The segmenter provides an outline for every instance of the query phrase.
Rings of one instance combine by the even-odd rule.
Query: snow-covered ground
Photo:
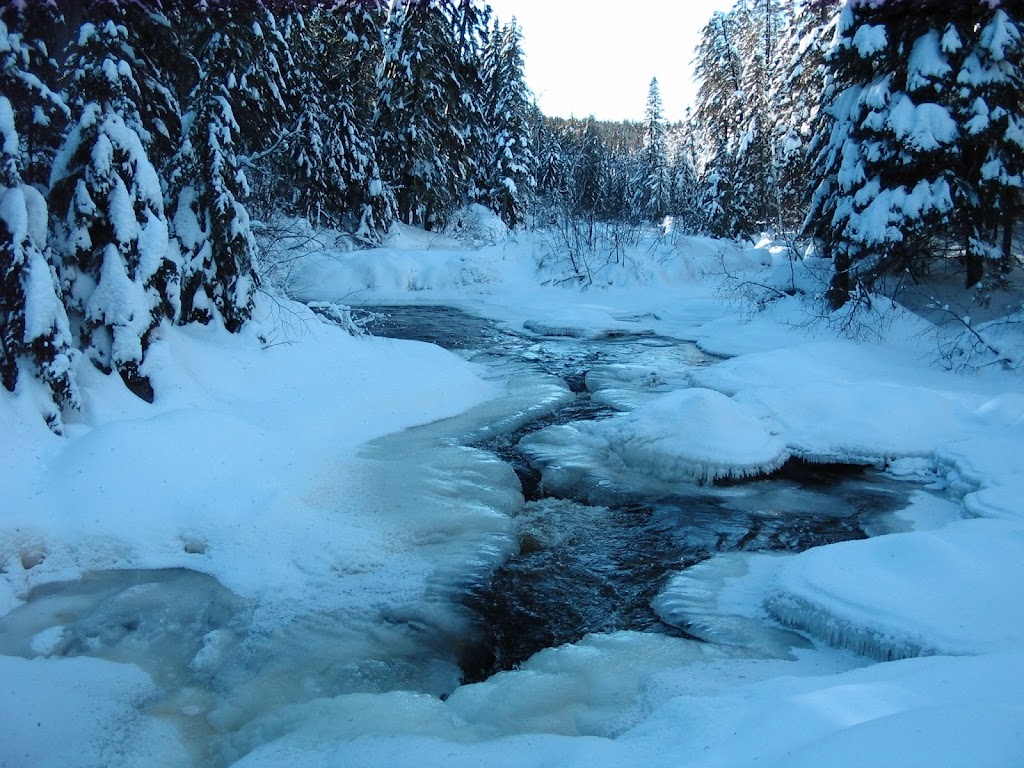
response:
[[[426,344],[350,336],[294,303],[263,298],[257,323],[239,337],[204,328],[167,329],[148,364],[157,400],[145,405],[113,378],[82,370],[85,410],[67,418],[67,437],[55,438],[37,416],[30,390],[0,396],[0,615],[0,677],[0,764],[11,766],[205,765],[236,761],[239,766],[828,765],[1019,766],[1024,752],[1024,601],[1024,380],[994,365],[964,374],[943,370],[927,323],[894,310],[859,341],[841,337],[798,298],[783,298],[754,315],[720,292],[723,265],[732,274],[772,273],[773,253],[680,236],[643,244],[601,271],[586,291],[564,284],[545,237],[474,227],[480,247],[401,228],[385,249],[311,254],[282,278],[299,299],[352,305],[412,302],[460,306],[521,329],[588,336],[642,330],[696,341],[726,361],[662,377],[673,390],[623,405],[619,417],[545,438],[548,450],[562,440],[607,474],[638,473],[665,484],[771,469],[787,457],[870,462],[927,485],[887,534],[789,555],[734,553],[713,558],[669,581],[655,606],[667,622],[697,607],[707,618],[709,644],[625,631],[542,652],[518,669],[460,688],[442,652],[428,669],[388,668],[386,685],[373,676],[385,653],[410,656],[418,637],[458,636],[460,616],[444,599],[445,587],[492,566],[508,552],[517,483],[509,468],[458,440],[484,423],[513,425],[528,412],[553,407],[567,395],[556,382],[502,383],[492,372]],[[47,597],[47,585],[113,569],[188,569],[215,577],[224,589],[181,584],[181,610],[160,620],[178,623],[189,640],[164,664],[129,640],[146,632],[128,621],[149,598],[143,584],[104,604],[105,577],[78,592]],[[233,654],[277,647],[256,671],[231,666]],[[742,648],[752,625],[774,624],[772,647]],[[216,756],[196,751],[210,731],[233,734]],[[184,666],[209,688],[175,686]],[[815,642],[790,644],[794,628]]]

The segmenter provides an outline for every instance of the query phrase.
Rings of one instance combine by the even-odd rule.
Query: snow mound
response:
[[[770,613],[784,623],[805,631],[833,645],[884,660],[931,654],[972,654],[1011,650],[1024,644],[1024,628],[1019,621],[1020,595],[1006,585],[1024,582],[1024,532],[1019,525],[995,520],[966,520],[935,530],[890,535],[810,550],[788,560],[778,575],[779,592],[765,603]]]
[[[445,229],[446,234],[452,237],[475,246],[491,245],[501,242],[508,237],[509,232],[508,228],[498,215],[485,206],[475,203],[456,211]]]
[[[681,371],[668,366],[655,368],[649,365],[608,365],[591,368],[585,375],[585,383],[593,401],[601,403],[619,411],[630,411],[667,393],[685,387],[688,383],[685,369]]]
[[[773,435],[751,410],[720,393],[701,389],[684,389],[661,396],[629,413],[598,422],[579,422],[547,429],[526,437],[520,442],[525,450],[554,473],[575,467],[603,476],[636,473],[664,483],[708,484],[720,478],[744,478],[769,473],[779,468],[789,458],[783,442]],[[545,483],[551,473],[545,470]]]
[[[966,495],[963,499],[963,508],[969,516],[1024,521],[1024,511],[1020,501],[1024,496],[1024,474],[1002,476],[998,483]]]
[[[769,473],[782,465],[788,457],[784,443],[771,433],[751,410],[720,393],[701,389],[684,389],[664,396],[640,407],[616,423],[607,422],[609,444],[629,467],[648,471],[663,479],[685,479],[702,485],[720,478],[737,478]]]

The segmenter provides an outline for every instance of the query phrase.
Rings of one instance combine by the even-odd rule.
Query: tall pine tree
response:
[[[175,161],[171,186],[175,204],[173,228],[183,261],[180,323],[220,321],[230,332],[236,332],[251,318],[258,281],[255,265],[257,250],[248,211],[242,201],[251,193],[245,169],[254,169],[253,153],[282,145],[287,111],[281,59],[289,59],[290,52],[273,14],[262,2],[243,7],[224,1],[206,5],[201,41],[200,77],[188,98],[189,107],[182,124],[187,128]],[[236,121],[236,113],[245,117]]]
[[[485,152],[482,168],[479,172],[483,178],[480,200],[498,214],[508,226],[514,228],[521,223],[536,185],[533,170],[536,162],[533,152],[531,132],[533,115],[531,102],[524,78],[520,31],[514,19],[509,25],[500,26],[496,23],[489,41],[485,78],[487,90],[485,123],[490,129],[481,138]]]
[[[668,158],[667,135],[667,128],[664,120],[662,103],[657,78],[652,78],[649,88],[644,117],[644,144],[640,154],[638,172],[633,181],[633,209],[635,217],[657,223],[669,212],[671,197],[671,181]]]
[[[43,417],[56,433],[62,432],[61,409],[79,406],[80,400],[75,381],[73,365],[77,354],[73,349],[68,319],[62,303],[56,277],[46,258],[47,209],[43,196],[22,179],[22,170],[28,163],[28,150],[17,129],[17,115],[31,115],[37,106],[57,98],[30,69],[33,58],[30,51],[36,42],[12,31],[0,20],[0,381],[9,391],[16,391],[21,374],[37,379],[44,386]]]
[[[843,305],[860,287],[870,290],[883,275],[897,271],[918,274],[929,256],[956,252],[958,240],[969,285],[981,279],[985,263],[998,264],[1003,251],[1001,238],[1011,231],[1020,211],[1021,155],[1024,139],[1021,129],[1019,32],[1002,9],[983,0],[965,0],[956,4],[894,0],[882,5],[856,0],[843,8],[830,64],[834,78],[827,92],[828,135],[816,163],[820,174],[809,221],[835,263],[829,295],[833,307]]]
[[[459,75],[462,67],[456,9],[453,0],[395,0],[388,23],[387,43],[379,83],[379,100],[374,122],[382,167],[395,193],[400,218],[407,223],[431,228],[443,225],[452,211],[464,202],[469,174],[469,156],[462,98],[473,98],[473,91],[464,91]]]
[[[59,269],[70,319],[84,353],[103,371],[116,370],[130,389],[149,401],[153,396],[151,385],[141,369],[154,332],[163,320],[175,317],[178,306],[179,259],[168,250],[168,235],[160,179],[148,156],[145,140],[150,134],[145,125],[139,81],[146,82],[145,63],[137,57],[125,15],[125,5],[114,0],[93,0],[85,8],[85,17],[71,55],[71,69],[75,73],[68,92],[75,122],[55,162],[51,177],[51,209],[57,220]]]

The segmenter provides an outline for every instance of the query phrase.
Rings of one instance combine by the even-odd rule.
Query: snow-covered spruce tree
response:
[[[741,0],[732,12],[736,18],[743,69],[741,80],[742,95],[740,118],[741,130],[734,150],[736,165],[733,181],[733,217],[737,224],[736,234],[747,235],[779,226],[777,170],[777,157],[775,139],[777,112],[776,98],[780,73],[780,50],[787,13],[779,0]]]
[[[356,116],[358,124],[366,127],[364,131],[369,138],[373,138],[372,126],[378,99],[378,76],[384,57],[390,0],[334,0],[331,10],[331,16],[341,16],[341,27],[346,30],[343,74],[353,93]]]
[[[281,197],[293,212],[303,216],[316,226],[332,226],[349,231],[365,242],[376,243],[395,216],[394,197],[382,181],[376,160],[377,149],[358,110],[352,61],[368,49],[370,41],[360,40],[352,26],[355,15],[364,13],[353,0],[343,0],[330,9],[315,9],[308,15],[293,13],[286,19],[287,36],[292,54],[292,67],[289,72],[290,92],[298,118],[284,163],[278,172],[282,187]]]
[[[537,185],[536,189],[538,197],[545,202],[542,207],[550,210],[556,200],[560,198],[564,192],[568,172],[562,145],[556,133],[549,125],[543,114],[535,105],[531,105],[531,144],[534,148],[535,163],[533,174]]]
[[[465,176],[462,203],[483,202],[487,192],[489,171],[491,164],[490,149],[499,126],[489,123],[488,105],[490,90],[487,61],[491,37],[489,28],[491,8],[479,0],[456,0],[452,14],[453,31],[452,39],[456,52],[457,69],[454,75],[460,95],[451,105],[449,120],[453,132],[459,139],[457,146],[463,147]]]
[[[77,352],[73,350],[69,325],[54,272],[45,255],[47,224],[46,202],[40,192],[24,182],[20,171],[28,162],[26,145],[17,132],[16,113],[31,114],[30,105],[53,99],[53,95],[27,67],[31,62],[22,34],[12,32],[0,18],[0,381],[8,391],[16,391],[21,374],[42,382],[45,394],[42,404],[43,415],[53,432],[62,433],[61,409],[78,407],[80,400],[75,382],[73,365]],[[17,111],[12,99],[23,108]]]
[[[382,171],[395,192],[400,218],[407,223],[433,228],[444,224],[451,212],[462,204],[468,176],[468,148],[463,121],[458,118],[463,91],[458,75],[461,66],[457,40],[456,9],[453,0],[395,0],[389,18],[386,48],[379,83],[379,99],[374,122]]]
[[[604,187],[608,174],[607,169],[608,153],[607,148],[600,136],[593,117],[583,121],[570,123],[567,138],[567,160],[569,168],[567,187],[569,213],[574,216],[590,217],[594,221],[599,215],[607,196]]]
[[[337,93],[336,106],[345,113],[333,121],[342,180],[344,184],[343,217],[348,220],[347,228],[370,242],[377,242],[397,216],[397,205],[393,191],[384,181],[379,161],[379,151],[373,131],[373,118],[377,96],[377,77],[384,51],[383,29],[387,18],[387,0],[336,0],[329,16],[339,22],[334,34],[321,49],[328,63],[324,66],[326,94]]]
[[[65,24],[56,0],[20,0],[16,2],[0,3],[0,17],[10,33],[19,39],[19,68],[33,83],[32,90],[37,96],[29,99],[19,98],[17,93],[10,93],[20,140],[24,147],[24,163],[20,171],[23,182],[44,189],[48,184],[53,160],[66,132],[69,112],[63,99],[59,96],[61,73],[49,41],[58,37]]]
[[[220,321],[230,332],[237,332],[251,316],[258,282],[254,264],[256,249],[248,212],[241,202],[250,191],[238,152],[241,130],[233,112],[238,105],[251,116],[258,112],[263,94],[280,95],[279,82],[268,83],[280,70],[276,62],[271,73],[260,73],[256,57],[265,52],[263,28],[258,20],[266,16],[235,10],[231,2],[206,6],[207,29],[201,55],[199,80],[189,96],[183,143],[175,158],[171,188],[175,206],[173,229],[182,257],[181,309],[179,319],[181,323]],[[276,125],[270,118],[261,118],[263,125]],[[271,101],[267,108],[276,110],[279,106]],[[250,132],[249,141],[257,140]],[[278,140],[272,135],[264,139]]]
[[[490,128],[485,140],[485,166],[481,168],[483,179],[480,200],[499,215],[510,228],[518,226],[522,221],[536,184],[533,172],[536,162],[532,148],[531,135],[533,108],[524,78],[520,31],[514,18],[510,24],[500,26],[496,23],[488,45],[486,80],[487,92],[485,123]]]
[[[704,209],[707,213],[704,229],[719,236],[744,237],[778,225],[778,210],[776,101],[781,70],[781,43],[789,8],[776,0],[739,0],[730,12],[714,14],[704,29],[697,53],[695,74],[700,83],[693,121],[699,136],[698,142],[704,149],[698,163]]]
[[[144,140],[148,135],[142,115],[139,80],[144,80],[142,63],[136,56],[122,3],[111,0],[94,0],[85,7],[85,17],[68,61],[73,77],[68,92],[75,123],[55,161],[51,176],[50,201],[55,223],[58,263],[68,314],[82,350],[97,367],[105,371],[116,370],[129,388],[143,399],[152,400],[152,386],[141,369],[154,332],[163,320],[173,318],[177,312],[180,262],[168,246],[168,232],[159,177],[148,156]]]
[[[699,231],[701,226],[700,191],[697,173],[697,152],[691,118],[688,110],[686,119],[679,125],[670,130],[667,138],[671,186],[669,208],[675,220],[675,226],[682,231],[691,233]]]
[[[247,208],[268,216],[279,208],[276,173],[280,158],[286,155],[289,140],[294,134],[298,117],[288,99],[290,89],[285,73],[295,69],[291,51],[278,17],[286,18],[290,10],[302,4],[299,0],[254,0],[245,4],[227,0],[214,0],[209,3],[211,23],[204,32],[222,30],[233,38],[229,44],[235,56],[229,67],[235,82],[229,85],[232,94],[230,104],[237,127],[235,141],[237,156],[246,172],[249,187]]]
[[[669,211],[671,200],[671,180],[668,157],[667,130],[657,78],[651,78],[645,109],[643,147],[638,158],[638,172],[632,181],[633,194],[632,207],[635,219],[660,222]]]
[[[844,8],[839,21],[837,44],[829,60],[834,79],[827,92],[828,137],[816,163],[820,175],[808,221],[835,262],[828,298],[834,307],[842,306],[859,287],[871,289],[882,275],[895,272],[918,273],[927,258],[951,252],[959,239],[962,256],[974,270],[967,282],[978,280],[984,259],[999,257],[997,234],[1002,192],[987,196],[989,182],[1001,176],[1009,183],[1009,209],[1013,218],[1013,190],[1017,188],[1012,158],[1020,145],[1019,123],[1008,119],[1012,110],[1019,114],[1019,89],[998,97],[999,87],[990,91],[988,100],[978,94],[982,83],[999,81],[1002,68],[985,52],[990,20],[998,18],[1000,9],[983,0],[963,0],[959,3],[894,1],[881,4],[855,0]],[[996,159],[999,154],[1010,161],[1008,165]],[[1008,42],[1004,26],[998,35]],[[994,122],[996,132],[984,135]]]
[[[703,148],[698,168],[701,191],[700,209],[705,213],[700,228],[712,235],[730,237],[742,233],[744,224],[735,216],[734,200],[736,165],[735,152],[742,129],[743,99],[743,63],[736,19],[729,14],[716,11],[703,30],[696,57],[695,76],[699,83],[694,114],[698,145]]]
[[[816,152],[811,143],[821,117],[820,110],[827,72],[825,57],[832,43],[842,0],[798,0],[784,36],[782,52],[782,70],[778,85],[776,130],[777,198],[778,212],[781,225],[786,231],[800,231],[810,203],[811,164]]]
[[[1014,229],[1024,212],[1024,88],[1024,44],[1020,3],[1014,16],[1007,12],[1011,5],[972,2],[951,14],[942,40],[956,63],[953,111],[963,130],[960,157],[961,178],[954,191],[957,225],[964,248],[967,287],[974,286],[989,273],[986,289],[1013,266],[1012,249]]]

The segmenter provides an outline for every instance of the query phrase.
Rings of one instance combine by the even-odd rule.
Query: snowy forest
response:
[[[143,368],[148,348],[162,324],[217,323],[234,332],[247,321],[260,283],[259,232],[274,217],[289,216],[348,232],[354,245],[375,246],[394,221],[439,230],[465,205],[480,202],[510,226],[561,229],[574,271],[585,277],[585,254],[603,225],[661,224],[669,216],[677,230],[739,240],[764,233],[833,262],[825,297],[833,309],[880,287],[883,278],[916,279],[935,261],[954,262],[982,301],[1016,262],[1024,182],[1024,92],[1019,2],[742,1],[708,21],[693,63],[700,93],[687,121],[667,125],[656,78],[652,80],[643,121],[634,125],[544,118],[524,83],[520,32],[514,21],[500,23],[481,0],[288,2],[18,1],[0,8],[3,54],[0,125],[3,135],[3,286],[0,292],[0,374],[11,392],[22,375],[41,381],[49,391],[48,423],[59,432],[62,411],[79,403],[72,362],[82,354],[103,372],[115,370],[137,396],[153,399]]]
[[[588,1],[446,0],[0,0],[0,765],[21,768],[423,768],[706,768],[1021,767],[1024,753],[1024,379],[1024,0],[741,0],[713,16],[686,0]],[[597,93],[594,115],[619,118],[628,92],[635,120],[547,113],[533,66],[550,52],[572,97]],[[663,50],[695,81],[693,104],[669,104],[672,73],[645,71]]]

